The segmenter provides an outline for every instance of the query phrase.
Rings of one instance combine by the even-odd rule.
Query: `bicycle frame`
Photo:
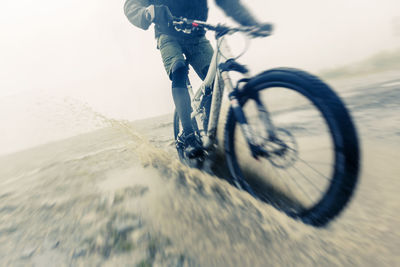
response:
[[[217,44],[217,49],[214,49],[214,53],[206,77],[194,95],[191,86],[189,87],[189,91],[192,101],[191,103],[193,111],[191,115],[191,119],[196,119],[197,124],[201,126],[199,115],[202,111],[201,101],[205,93],[206,88],[213,86],[212,100],[211,105],[207,130],[208,128],[207,134],[203,138],[204,148],[209,151],[215,143],[216,145],[216,139],[217,129],[224,90],[226,87],[229,93],[233,92],[234,88],[230,77],[227,71],[222,72],[219,67],[219,63],[224,63],[230,59],[234,58],[231,54],[229,47],[224,37],[216,38]],[[224,59],[221,55],[221,49],[223,51]]]
[[[236,71],[242,74],[247,78],[251,77],[246,67],[236,62],[225,39],[226,34],[238,32],[247,32],[258,33],[251,27],[231,28],[220,26],[212,26],[200,21],[192,21],[185,19],[178,19],[179,22],[174,23],[176,29],[189,34],[193,28],[202,25],[202,27],[215,31],[217,44],[205,79],[194,95],[192,88],[188,83],[189,93],[192,99],[191,103],[192,111],[191,118],[197,122],[197,126],[203,124],[198,115],[204,113],[204,108],[202,105],[202,100],[206,93],[206,89],[213,86],[211,104],[206,134],[202,136],[203,142],[203,146],[209,153],[217,143],[216,135],[223,95],[225,87],[229,94],[230,105],[239,124],[244,137],[252,153],[253,157],[264,156],[268,157],[269,153],[255,142],[254,134],[239,103],[241,90],[236,86],[235,88],[229,75],[229,71]],[[261,101],[257,101],[258,110],[260,119],[265,122],[265,128],[271,140],[275,138],[275,128],[269,117],[268,111]],[[268,36],[270,32],[259,33],[259,36]],[[244,82],[244,79],[239,80]]]

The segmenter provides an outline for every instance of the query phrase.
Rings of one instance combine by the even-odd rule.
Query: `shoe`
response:
[[[204,150],[200,139],[193,133],[188,135],[184,137],[185,147],[184,152],[186,157],[190,159],[192,159],[203,155],[204,154]]]

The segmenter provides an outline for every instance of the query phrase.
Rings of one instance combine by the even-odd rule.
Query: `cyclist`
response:
[[[153,22],[155,25],[155,36],[157,40],[157,47],[160,51],[165,69],[172,83],[172,93],[175,106],[183,127],[183,141],[185,145],[185,156],[189,158],[194,158],[203,154],[203,150],[201,142],[194,133],[190,119],[191,107],[190,97],[187,88],[186,84],[188,73],[188,62],[203,81],[205,77],[213,54],[213,50],[209,42],[205,37],[205,30],[194,31],[190,34],[176,31],[172,24],[173,16],[204,21],[206,21],[208,16],[208,11],[207,0],[126,0],[124,7],[125,14],[130,22],[134,25],[146,31]],[[223,9],[227,15],[231,17],[243,26],[255,26],[260,24],[241,3],[240,0],[215,0],[217,5]]]

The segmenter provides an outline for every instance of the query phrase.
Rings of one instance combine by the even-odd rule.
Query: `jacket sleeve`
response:
[[[226,15],[233,18],[233,19],[239,23],[244,26],[251,26],[259,24],[259,22],[254,18],[250,12],[240,1],[241,0],[215,0],[216,4],[223,9]]]
[[[147,30],[151,24],[145,17],[145,11],[147,6],[149,6],[149,1],[147,0],[126,0],[124,6],[124,12],[129,21],[134,25],[144,30]]]

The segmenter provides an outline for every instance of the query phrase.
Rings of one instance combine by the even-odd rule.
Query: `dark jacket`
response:
[[[208,11],[207,0],[126,0],[124,7],[125,14],[131,23],[136,26],[145,30],[147,30],[151,24],[145,17],[145,8],[152,4],[168,6],[173,16],[179,17],[183,17],[197,20],[206,21],[208,17]],[[227,15],[231,17],[239,23],[245,26],[257,25],[257,22],[246,8],[241,4],[240,0],[215,0],[216,4],[224,10]],[[173,28],[166,25],[155,25],[155,31],[156,37],[163,33],[179,36],[183,34],[176,31]]]

